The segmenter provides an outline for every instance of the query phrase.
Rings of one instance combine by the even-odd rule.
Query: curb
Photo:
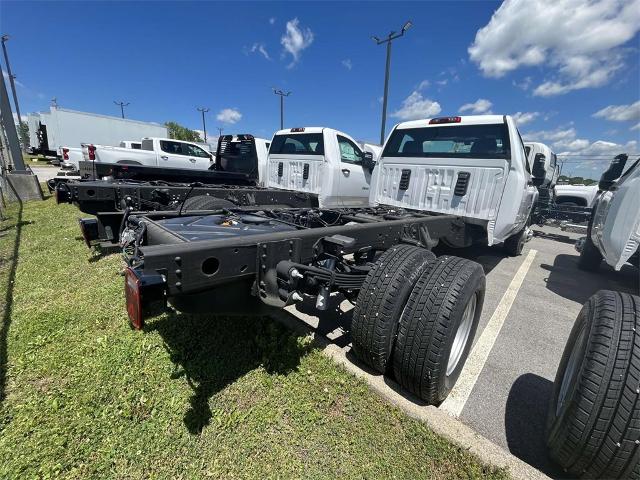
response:
[[[315,344],[321,349],[323,354],[344,367],[348,372],[365,381],[369,387],[389,403],[397,407],[410,417],[425,423],[436,433],[457,446],[473,454],[483,463],[489,466],[506,469],[513,478],[532,480],[549,479],[549,477],[475,431],[460,421],[434,406],[421,404],[420,400],[412,398],[408,393],[400,394],[401,387],[393,381],[378,374],[368,373],[367,368],[356,363],[347,352],[333,343],[295,315],[285,310],[268,311],[267,315],[297,332],[306,335],[311,335]]]

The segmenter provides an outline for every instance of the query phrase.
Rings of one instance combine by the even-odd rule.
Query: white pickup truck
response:
[[[568,207],[592,207],[596,198],[598,191],[598,185],[556,185],[554,189],[555,191],[555,201],[557,205],[562,205]]]
[[[492,245],[503,242],[508,255],[519,255],[528,237],[528,223],[533,205],[539,195],[535,186],[542,183],[547,174],[543,159],[540,157],[529,167],[524,144],[511,116],[484,115],[434,118],[400,123],[394,127],[386,142],[375,169],[371,195],[371,206],[384,205],[402,207],[415,210],[460,216],[467,226],[458,235],[443,239],[444,243],[454,247],[463,247],[480,241]]]
[[[58,148],[58,156],[61,162],[60,165],[62,169],[79,170],[79,162],[83,160],[83,152],[82,147],[73,147],[63,146]],[[118,147],[130,149],[141,149],[141,141],[121,141]]]
[[[368,206],[372,171],[375,163],[376,146],[367,144],[360,145],[350,136],[334,129],[321,127],[301,127],[282,130],[275,133],[270,145],[268,159],[268,180],[266,187],[306,192],[318,195],[320,206],[330,208]]]
[[[94,161],[98,163],[117,164],[140,165],[159,167],[199,169],[205,170],[210,167],[212,160],[212,155],[194,143],[171,139],[155,138],[142,138],[140,149],[135,149],[87,144],[82,145],[83,159],[87,161]]]

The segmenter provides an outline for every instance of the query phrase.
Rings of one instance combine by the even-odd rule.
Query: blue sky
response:
[[[158,122],[174,120],[192,128],[202,128],[197,106],[209,106],[208,131],[222,125],[226,132],[247,132],[269,137],[279,126],[278,98],[271,91],[272,85],[293,92],[286,102],[286,126],[321,125],[341,129],[357,138],[377,141],[379,136],[385,52],[370,39],[371,35],[384,36],[410,19],[415,26],[393,44],[388,127],[404,119],[463,113],[518,114],[523,135],[552,144],[557,152],[569,153],[573,163],[566,172],[585,175],[602,169],[604,158],[618,151],[640,151],[640,104],[640,0],[514,0],[505,2],[483,1],[462,2],[276,3],[265,2],[195,3],[1,2],[0,7],[0,30],[12,36],[7,45],[18,86],[22,113],[47,109],[53,96],[63,108],[117,115],[119,111],[113,100],[128,100],[127,117]]]

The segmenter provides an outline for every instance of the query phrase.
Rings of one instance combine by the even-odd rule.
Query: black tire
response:
[[[578,262],[578,266],[581,270],[594,272],[598,270],[603,259],[602,255],[591,239],[592,225],[596,207],[594,206],[591,213],[591,217],[588,224],[587,233],[583,247],[580,253],[580,256]]]
[[[182,207],[182,212],[197,210],[213,210],[237,207],[234,203],[228,200],[218,198],[207,195],[199,195],[187,198]]]
[[[408,245],[395,245],[380,256],[368,274],[357,298],[352,320],[351,333],[353,350],[357,357],[380,373],[384,373],[388,370],[389,360],[391,356],[400,318],[409,296],[416,282],[435,260],[435,255],[426,249]]]
[[[578,267],[582,270],[594,272],[598,270],[603,258],[601,253],[594,244],[589,235],[587,235],[578,261]]]
[[[640,297],[618,292],[602,290],[593,295],[584,305],[572,329],[557,372],[547,422],[547,444],[551,458],[568,473],[586,478],[640,478],[640,403],[638,399],[640,392]]]
[[[445,399],[453,387],[463,367],[471,347],[482,309],[485,291],[485,276],[482,266],[473,261],[451,256],[441,256],[433,263],[429,272],[425,273],[417,282],[410,296],[405,310],[401,318],[393,358],[393,368],[395,377],[399,384],[429,404],[437,405]],[[460,346],[457,361],[450,364],[452,370],[448,372],[450,358],[456,337],[467,307],[475,297],[475,312],[469,316],[469,325],[464,343],[456,342]]]
[[[526,228],[523,228],[521,231],[511,236],[505,240],[504,245],[505,252],[510,256],[517,256],[521,255],[526,241]]]

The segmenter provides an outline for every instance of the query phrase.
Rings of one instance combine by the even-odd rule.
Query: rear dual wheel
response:
[[[468,356],[481,314],[485,291],[485,278],[483,268],[475,262],[456,257],[445,256],[438,258],[427,275],[423,275],[413,289],[400,322],[393,360],[395,378],[399,384],[429,404],[439,404],[446,398],[456,382]]]
[[[406,389],[432,405],[444,400],[454,385],[467,358],[478,323],[484,299],[485,279],[482,267],[477,263],[457,257],[445,256],[437,258],[424,249],[406,245],[398,245],[383,254],[368,275],[358,296],[352,324],[353,351],[362,361],[381,373],[392,370],[398,383]]]

